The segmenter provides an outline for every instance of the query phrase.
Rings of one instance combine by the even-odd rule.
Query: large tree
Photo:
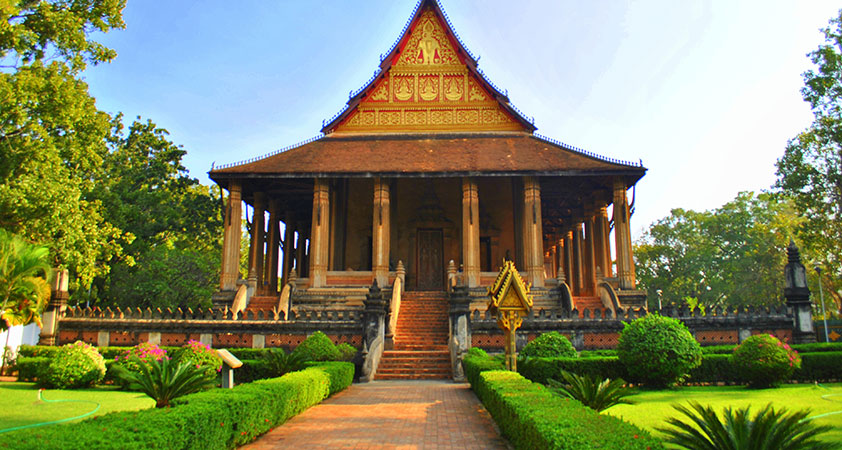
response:
[[[664,304],[738,307],[752,305],[780,305],[783,288],[783,270],[786,260],[784,249],[799,221],[789,201],[785,198],[766,193],[756,194],[746,192],[740,194],[732,201],[715,210],[699,212],[674,208],[670,215],[654,223],[635,245],[636,271],[641,287],[647,290],[650,305],[656,305],[659,294]]]
[[[186,151],[169,140],[167,131],[151,121],[136,120],[125,130],[120,115],[112,121],[113,129],[103,167],[106,176],[97,185],[91,195],[102,203],[108,220],[135,239],[124,247],[124,255],[111,260],[111,273],[96,280],[100,304],[151,307],[185,307],[208,306],[218,278],[221,250],[221,219],[219,208],[218,190],[201,185],[197,179],[190,177],[182,163]]]
[[[0,227],[22,236],[28,240],[49,245],[52,264],[69,268],[84,286],[108,270],[107,261],[119,253],[126,236],[104,218],[101,205],[89,196],[92,187],[102,176],[102,162],[107,151],[106,140],[110,132],[110,116],[98,110],[79,74],[87,65],[111,61],[116,53],[92,40],[90,34],[124,27],[121,14],[125,0],[87,0],[43,1],[21,0],[0,2]]]
[[[814,116],[812,125],[789,142],[783,156],[777,163],[778,187],[787,195],[792,197],[799,213],[806,219],[797,230],[804,244],[806,253],[812,257],[811,263],[819,264],[824,268],[822,279],[826,294],[835,299],[838,308],[841,304],[842,274],[842,10],[839,15],[831,20],[829,26],[823,30],[826,43],[807,55],[816,66],[803,74],[805,85],[802,89],[803,98],[810,103]]]

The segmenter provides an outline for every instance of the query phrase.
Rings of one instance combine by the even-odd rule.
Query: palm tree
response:
[[[48,259],[48,251],[46,247],[29,244],[20,238],[0,228],[0,299],[2,303],[0,310],[0,332],[16,325],[25,325],[34,322],[41,326],[40,316],[46,305],[50,292],[50,288],[47,280],[51,269]],[[0,372],[5,371],[6,350],[10,333],[7,333]]]
[[[722,418],[709,406],[703,406],[696,402],[689,402],[689,408],[681,405],[674,405],[675,409],[688,418],[690,422],[684,422],[674,417],[667,421],[674,428],[657,428],[667,436],[667,442],[692,450],[714,450],[721,449],[744,450],[820,450],[838,448],[836,444],[817,441],[816,436],[831,429],[829,425],[816,425],[807,418],[810,410],[803,410],[789,413],[786,408],[775,409],[769,404],[752,417],[748,416],[750,407],[741,408],[735,411],[729,407],[724,409]]]

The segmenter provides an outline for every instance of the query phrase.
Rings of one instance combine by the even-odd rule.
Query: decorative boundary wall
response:
[[[753,334],[770,333],[787,342],[792,342],[794,324],[792,315],[785,306],[770,309],[750,308],[738,310],[715,308],[704,315],[686,308],[666,309],[658,312],[662,315],[680,319],[702,345],[717,345],[738,344]],[[579,310],[542,310],[528,314],[518,332],[518,348],[543,333],[556,330],[568,337],[577,349],[601,349],[614,348],[624,324],[648,313],[643,309],[619,309],[615,318],[610,310],[583,310],[580,318]],[[501,351],[504,347],[503,336],[493,316],[486,311],[475,309],[470,312],[471,342],[472,346],[494,351]]]

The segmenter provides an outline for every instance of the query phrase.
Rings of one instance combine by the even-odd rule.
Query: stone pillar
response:
[[[269,294],[275,295],[278,291],[279,242],[279,227],[280,217],[278,200],[270,200],[269,213],[269,224],[267,238],[267,252],[265,265],[264,284]]]
[[[220,283],[220,290],[227,291],[232,291],[236,289],[236,282],[239,276],[240,250],[242,211],[241,186],[239,180],[230,180],[228,187],[229,192],[224,223],[223,250]]]
[[[543,258],[543,237],[540,184],[537,178],[527,176],[523,178],[524,188],[524,215],[523,222],[524,226],[523,241],[527,276],[533,287],[544,287]]]
[[[583,237],[582,226],[579,222],[574,229],[573,234],[573,276],[575,288],[573,294],[578,296],[583,295],[586,288],[584,283],[583,260],[583,247],[582,243]]]
[[[592,214],[588,214],[584,224],[585,229],[584,252],[584,272],[585,280],[584,285],[587,292],[591,295],[596,295],[596,284],[597,280],[596,265],[596,238],[595,233],[594,218]]]
[[[574,266],[575,266],[574,261],[575,257],[574,252],[574,232],[569,230],[566,234],[564,246],[565,270],[566,279],[571,292],[575,292],[576,286],[576,280]]]
[[[307,273],[304,269],[307,249],[307,237],[303,229],[297,228],[298,238],[296,242],[295,250],[295,254],[296,258],[295,265],[298,276],[303,278]]]
[[[51,295],[45,312],[41,314],[42,322],[42,328],[39,339],[39,345],[56,345],[58,341],[59,324],[66,308],[66,304],[69,297],[68,287],[69,277],[68,269],[54,269],[51,285]]]
[[[599,208],[594,220],[595,253],[596,261],[596,265],[600,268],[601,272],[596,275],[599,277],[612,277],[611,260],[611,254],[609,240],[609,227],[607,213],[607,208],[603,206]]]
[[[326,285],[326,276],[328,260],[329,242],[330,199],[329,192],[329,184],[327,179],[316,178],[314,184],[314,190],[310,248],[309,247],[310,259],[309,275],[311,287],[321,287]]]
[[[452,372],[454,381],[464,381],[465,377],[461,362],[467,352],[472,347],[472,341],[470,323],[470,305],[471,301],[467,286],[456,286],[450,295],[450,309],[449,313],[450,331],[450,338],[449,347],[451,356]]]
[[[258,287],[262,287],[263,283],[264,238],[265,232],[265,195],[261,192],[254,192],[252,225],[251,246],[251,258],[249,262],[249,278],[252,278],[252,271],[254,271]]]
[[[480,278],[479,215],[479,206],[477,185],[474,179],[466,177],[462,178],[462,191],[463,195],[462,202],[462,247],[463,269],[465,278],[463,281],[469,287],[474,287],[479,286]]]
[[[613,215],[614,219],[615,244],[617,255],[617,269],[619,280],[619,287],[623,290],[630,290],[635,289],[635,280],[634,267],[631,244],[631,240],[629,218],[629,207],[627,199],[627,188],[622,180],[615,180],[614,187],[614,211]]]
[[[566,265],[566,258],[565,239],[560,237],[557,242],[557,255],[556,253],[557,261],[557,271],[556,278],[561,282],[567,282]]]
[[[559,248],[557,245],[553,245],[550,251],[550,261],[551,271],[550,273],[551,277],[556,279],[558,278],[559,268],[558,261],[559,263]]]
[[[285,225],[283,245],[282,268],[282,286],[289,282],[289,274],[293,264],[293,257],[295,253],[294,244],[295,222],[291,219],[292,215],[288,212],[285,216]]]
[[[799,251],[792,239],[787,249],[788,262],[785,268],[785,285],[784,294],[787,306],[791,309],[794,317],[793,342],[798,344],[803,343],[816,342],[816,339],[812,316],[812,303],[810,299],[810,293],[807,283],[805,266],[801,263]]]
[[[389,265],[390,251],[390,239],[391,235],[390,228],[390,188],[387,180],[378,177],[374,179],[373,206],[372,255],[372,268],[374,276],[380,286],[388,286]]]

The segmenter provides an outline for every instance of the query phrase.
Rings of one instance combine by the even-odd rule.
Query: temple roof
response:
[[[212,170],[209,177],[219,183],[231,178],[289,178],[323,176],[340,177],[360,177],[397,175],[418,176],[510,175],[519,174],[548,175],[625,175],[633,184],[647,171],[642,165],[604,158],[530,133],[433,133],[425,134],[329,135],[279,153],[248,162]]]

